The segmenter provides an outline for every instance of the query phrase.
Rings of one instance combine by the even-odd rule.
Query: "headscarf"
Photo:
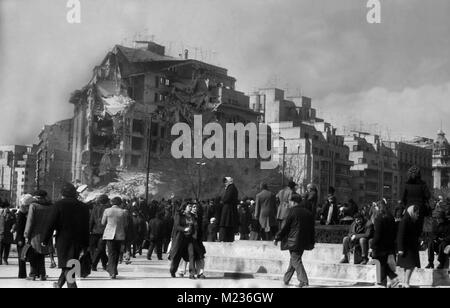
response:
[[[233,178],[229,177],[224,177],[224,182],[227,188],[230,184],[233,184]]]
[[[30,204],[34,202],[35,201],[34,197],[30,194],[24,194],[20,199],[20,206],[19,211],[23,213],[27,213],[29,209]]]

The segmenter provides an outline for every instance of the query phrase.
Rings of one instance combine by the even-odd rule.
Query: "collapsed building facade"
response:
[[[145,171],[149,157],[169,157],[171,144],[170,131],[173,124],[179,122],[192,123],[194,114],[202,114],[205,122],[214,121],[223,122],[239,122],[243,123],[258,122],[260,114],[249,109],[249,97],[235,89],[236,79],[228,75],[226,69],[189,58],[187,51],[183,58],[176,58],[165,55],[165,47],[152,42],[136,42],[140,46],[133,48],[117,45],[108,53],[99,66],[94,68],[92,79],[85,87],[72,93],[70,101],[74,106],[72,155],[72,177],[74,182],[95,186],[110,182],[118,171]]]

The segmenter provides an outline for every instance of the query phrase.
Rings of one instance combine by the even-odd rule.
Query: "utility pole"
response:
[[[151,115],[150,115],[148,123],[149,123],[148,128],[148,150],[147,159],[146,174],[146,178],[145,195],[146,205],[148,205],[149,185],[149,178],[150,168],[151,150],[151,146],[152,142],[151,137],[152,132],[151,131],[152,118]]]

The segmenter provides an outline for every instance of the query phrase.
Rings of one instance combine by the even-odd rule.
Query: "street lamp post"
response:
[[[149,185],[150,164],[151,152],[151,146],[152,142],[151,135],[151,129],[152,119],[150,115],[149,119],[148,132],[148,149],[147,158],[146,175],[145,194],[146,205],[148,205]]]
[[[197,197],[200,201],[200,194],[201,178],[201,167],[206,165],[206,163],[204,162],[197,162],[196,164],[198,168],[198,186],[197,193]]]
[[[284,186],[285,170],[285,138],[284,138],[280,136],[279,138],[283,140],[283,148],[282,165],[282,179],[281,184],[283,188]]]

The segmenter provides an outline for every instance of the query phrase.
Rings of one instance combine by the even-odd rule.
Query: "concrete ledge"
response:
[[[289,253],[286,251],[281,251],[279,247],[274,246],[272,242],[254,241],[239,241],[231,243],[205,243],[207,253],[205,261],[205,269],[220,271],[230,274],[262,275],[271,276],[282,277],[289,264]],[[364,283],[375,283],[377,278],[376,266],[370,265],[338,264],[341,257],[341,245],[337,244],[317,244],[314,250],[305,252],[303,259],[304,264],[309,277],[313,279],[332,279],[342,281],[350,281]],[[450,286],[450,282],[448,270],[440,270],[416,269],[412,277],[411,284],[419,286]],[[421,252],[421,256],[423,267],[427,262],[427,257],[425,252]],[[403,271],[398,267],[397,272],[401,280],[403,276]]]

